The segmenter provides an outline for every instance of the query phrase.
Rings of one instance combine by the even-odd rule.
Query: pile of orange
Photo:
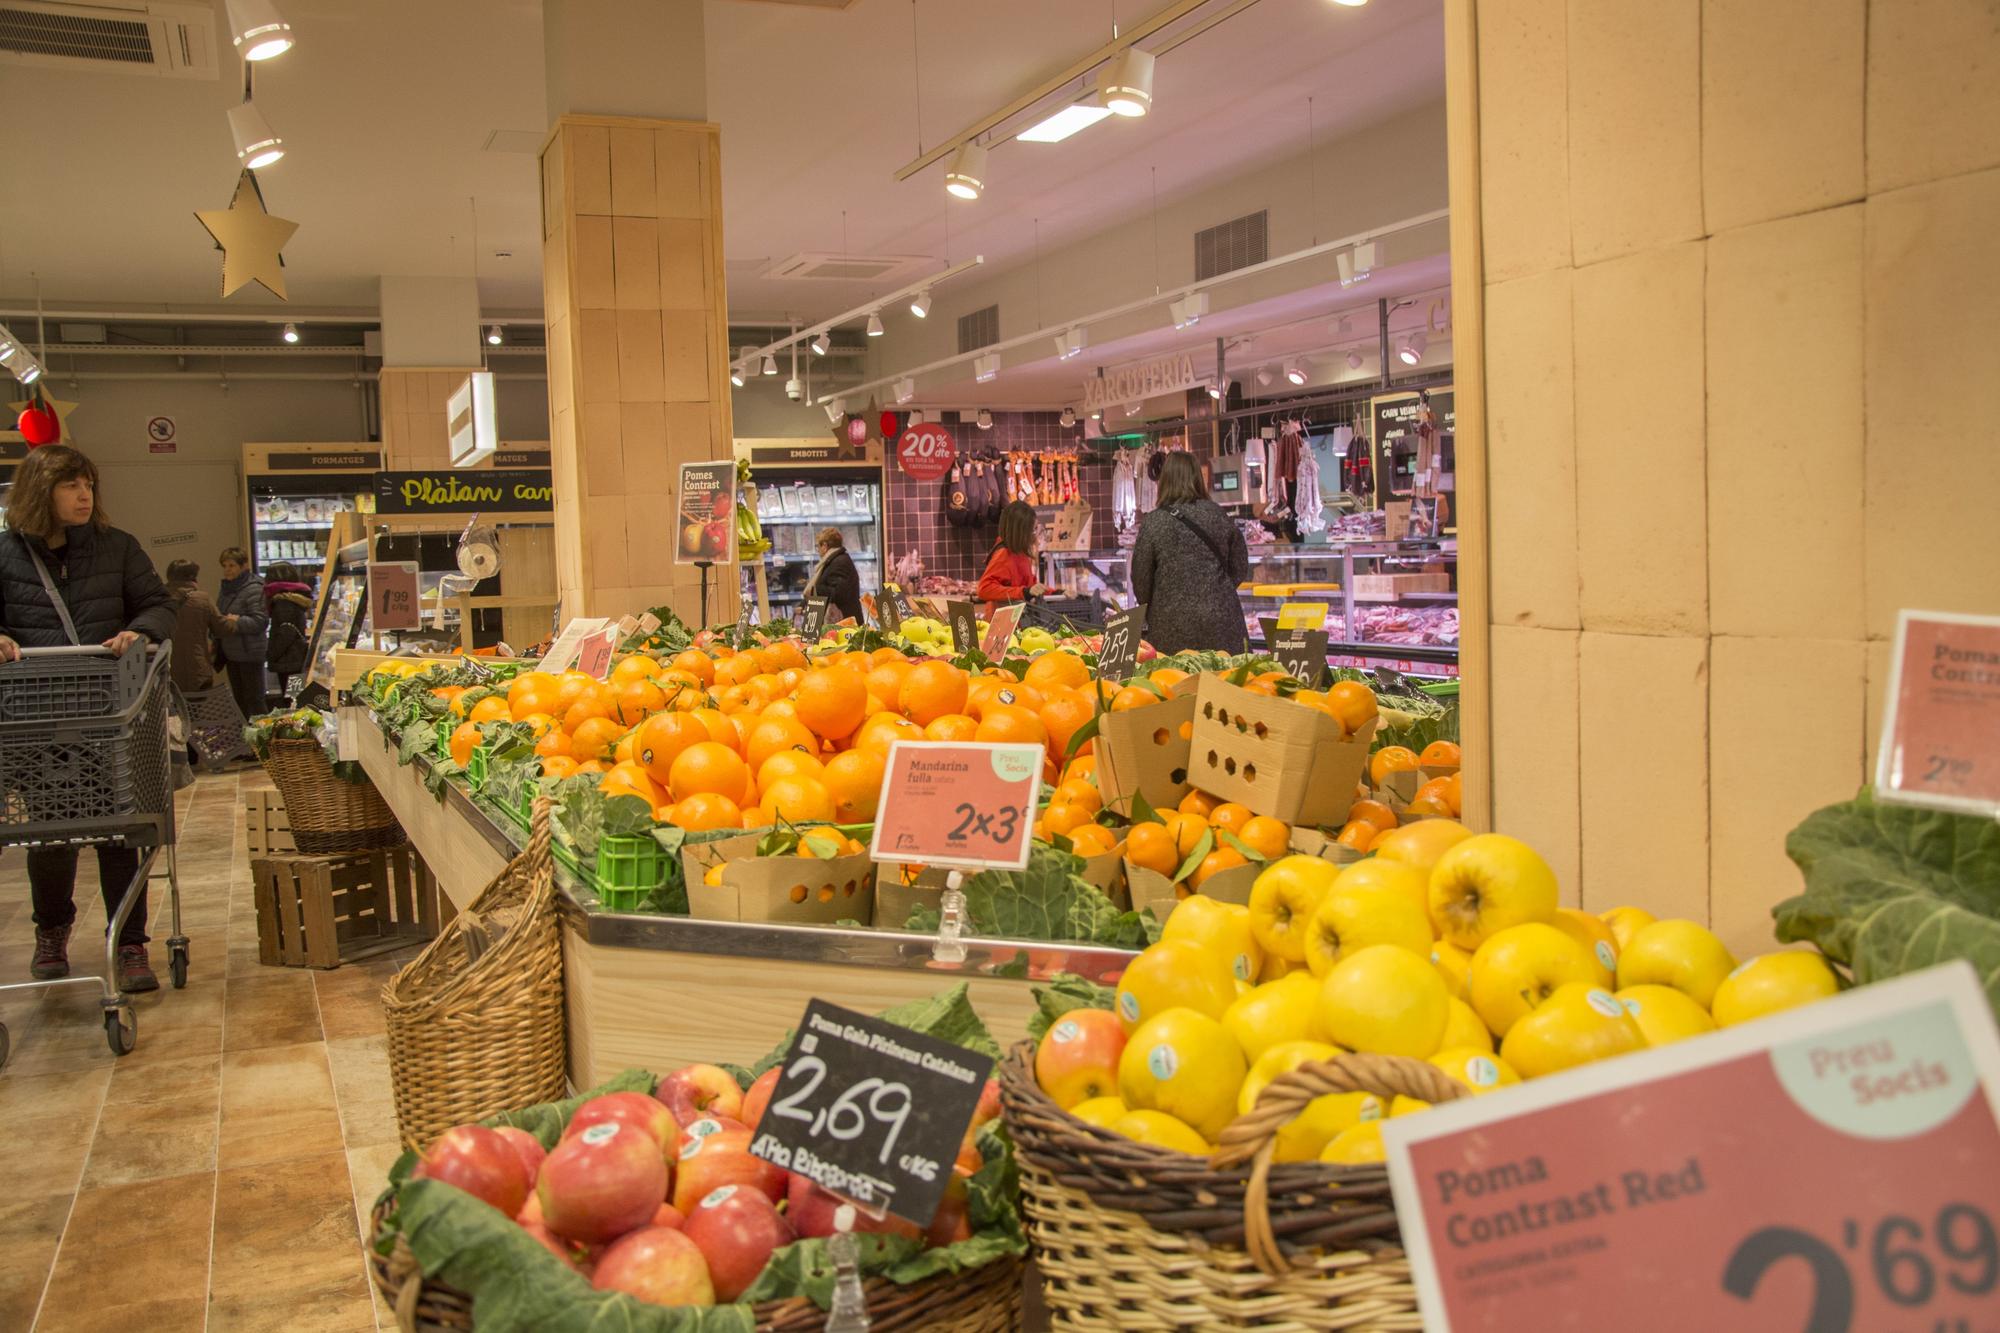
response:
[[[1423,769],[1455,769],[1461,764],[1461,749],[1454,741],[1431,741],[1420,754],[1402,745],[1385,746],[1370,756],[1367,786],[1362,788],[1336,840],[1358,851],[1369,852],[1380,837],[1403,822],[1426,818],[1458,818],[1462,811],[1461,781],[1457,771],[1423,781],[1400,816],[1378,797],[1392,774]],[[1376,789],[1372,796],[1367,787]]]
[[[1162,812],[1161,822],[1141,821],[1126,829],[1125,856],[1129,862],[1174,879],[1207,833],[1214,832],[1213,849],[1183,877],[1175,880],[1181,898],[1200,890],[1204,882],[1214,874],[1250,863],[1250,859],[1221,836],[1225,832],[1264,859],[1276,859],[1288,854],[1292,829],[1284,821],[1252,813],[1246,806],[1197,790],[1189,792],[1174,810]]]

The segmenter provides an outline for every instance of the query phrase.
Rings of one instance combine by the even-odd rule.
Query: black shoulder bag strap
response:
[[[1224,582],[1234,587],[1235,581],[1230,574],[1228,560],[1211,536],[1182,511],[1176,508],[1170,508],[1166,511],[1190,530],[1213,555],[1217,563],[1218,571]]]
[[[71,644],[80,647],[81,642],[65,600],[57,588],[43,560],[25,535],[17,532],[17,537],[34,565],[44,588]]]

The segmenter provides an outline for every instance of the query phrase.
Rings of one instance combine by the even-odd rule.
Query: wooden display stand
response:
[[[251,862],[261,964],[330,969],[434,937],[440,925],[436,885],[422,861],[406,846],[334,856],[260,858]]]

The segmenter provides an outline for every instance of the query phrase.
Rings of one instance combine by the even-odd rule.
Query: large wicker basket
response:
[[[446,1129],[515,1108],[557,1100],[565,1094],[565,1042],[562,958],[550,856],[550,801],[545,795],[535,802],[530,842],[448,927],[390,982],[383,994],[394,1101],[404,1147],[420,1148]],[[468,926],[506,926],[497,943],[473,960],[468,945]]]
[[[1004,1115],[1016,1143],[1029,1236],[1054,1328],[1096,1330],[1418,1330],[1422,1329],[1384,1167],[1273,1162],[1276,1131],[1319,1095],[1356,1092],[1444,1101],[1464,1095],[1463,1087],[1423,1061],[1356,1054],[1305,1066],[1270,1083],[1253,1111],[1227,1128],[1211,1160],[1131,1141],[1088,1124],[1062,1110],[1035,1084],[1032,1041],[1012,1050],[1000,1072]]]
[[[1010,1256],[964,1274],[944,1274],[902,1287],[881,1278],[868,1278],[864,1284],[873,1333],[1011,1333],[1021,1327],[1022,1261]],[[398,1327],[406,1333],[463,1333],[476,1327],[471,1296],[423,1277],[407,1244],[399,1235],[390,1254],[383,1256],[371,1245],[366,1252],[372,1279],[397,1316]],[[822,1333],[828,1315],[803,1296],[751,1306],[759,1333]],[[373,1233],[379,1235],[390,1203],[379,1203],[373,1216]]]
[[[337,776],[322,745],[313,739],[272,739],[263,765],[285,801],[297,850],[306,855],[331,855],[400,845],[406,838],[392,811],[368,779],[348,783]]]

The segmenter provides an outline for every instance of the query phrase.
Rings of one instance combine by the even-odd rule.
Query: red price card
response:
[[[1980,1333],[2000,1325],[2000,1038],[1974,969],[1962,960],[1761,1020],[1383,1122],[1390,1177],[1427,1331],[1526,1333],[1560,1329],[1803,1330],[1807,1333]]]
[[[1876,774],[1876,791],[1883,799],[1989,816],[2000,815],[2000,617],[1903,610],[1900,614]]]
[[[1003,658],[1024,612],[1024,606],[1018,603],[998,607],[989,622],[988,628],[982,639],[980,650],[989,660],[997,662]]]
[[[898,464],[904,473],[916,480],[933,481],[944,477],[955,461],[955,443],[951,432],[941,424],[927,423],[911,427],[902,434],[897,443]]]
[[[1027,866],[1044,759],[1041,746],[1020,744],[899,742],[892,746],[877,815],[870,855],[877,861],[910,862],[961,867],[1022,869]]]

